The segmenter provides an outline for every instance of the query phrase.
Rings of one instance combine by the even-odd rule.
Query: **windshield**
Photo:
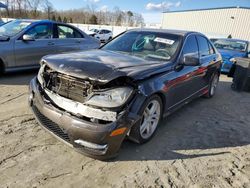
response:
[[[244,52],[247,50],[247,42],[241,41],[233,41],[227,40],[219,39],[214,42],[214,46],[219,49],[230,50]]]
[[[1,26],[0,27],[0,36],[4,36],[11,37],[17,34],[27,27],[31,24],[31,22],[25,21],[14,21],[7,23]]]
[[[176,53],[181,40],[181,37],[177,35],[163,33],[151,32],[138,32],[134,31],[136,32],[128,32],[123,34],[102,47],[102,49],[119,52],[119,53],[123,53],[138,57],[149,60],[156,61],[168,61],[174,57],[175,53]]]

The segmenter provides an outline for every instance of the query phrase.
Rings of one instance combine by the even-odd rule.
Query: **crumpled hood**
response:
[[[101,82],[106,83],[116,78],[124,76],[128,76],[136,80],[145,78],[160,71],[165,71],[171,68],[165,63],[153,61],[147,61],[143,59],[115,52],[102,50],[91,50],[88,51],[73,53],[54,55],[47,56],[42,59],[49,67],[58,72],[69,75],[79,78],[93,80]]]
[[[237,57],[245,57],[246,53],[244,52],[235,51],[229,50],[224,50],[220,49],[218,50],[221,55],[222,55],[223,59],[229,59]]]

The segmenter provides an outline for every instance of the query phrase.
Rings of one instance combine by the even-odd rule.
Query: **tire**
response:
[[[0,75],[3,75],[5,71],[5,67],[4,64],[0,58]]]
[[[139,114],[142,118],[140,122],[134,125],[131,129],[129,135],[129,139],[136,143],[141,144],[148,142],[154,135],[161,120],[162,116],[163,106],[161,98],[157,95],[152,95],[152,96],[148,98],[142,107],[139,113]],[[151,119],[146,120],[146,117]],[[151,116],[151,117],[147,117],[149,116]],[[155,108],[154,110],[152,109]]]
[[[219,75],[220,74],[216,73],[211,80],[209,85],[209,89],[208,93],[203,96],[206,98],[211,98],[215,95],[216,91],[219,81]]]

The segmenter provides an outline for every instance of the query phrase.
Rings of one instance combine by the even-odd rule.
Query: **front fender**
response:
[[[15,66],[15,58],[14,45],[13,40],[10,39],[10,41],[2,42],[1,41],[0,49],[1,47],[0,58],[2,62],[3,62],[5,67],[8,68],[6,67],[11,67]]]

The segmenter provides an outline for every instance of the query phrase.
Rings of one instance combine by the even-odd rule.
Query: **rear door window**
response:
[[[215,54],[215,52],[214,48],[210,42],[208,42],[209,48],[209,53],[211,54]]]
[[[208,41],[206,38],[201,36],[197,36],[197,37],[199,48],[200,57],[204,57],[210,55],[210,50],[209,46]]]
[[[68,26],[62,25],[58,25],[57,29],[58,31],[58,38],[62,39],[77,38],[84,38],[80,32],[79,32],[75,29]]]

